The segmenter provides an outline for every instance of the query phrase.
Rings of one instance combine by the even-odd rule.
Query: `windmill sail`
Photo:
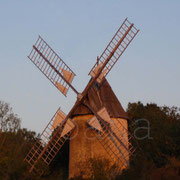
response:
[[[56,127],[60,125],[60,122],[61,124],[64,119],[65,119],[66,115],[59,109],[56,114],[55,119],[54,117],[53,123],[51,129],[56,129]]]
[[[122,167],[121,165],[121,169],[128,167],[129,163],[129,156],[133,154],[135,150],[134,148],[129,141],[130,138],[132,138],[132,136],[119,120],[116,120],[116,123],[112,123],[110,128],[101,121],[100,122],[101,126],[103,130],[101,134],[97,136],[96,137],[105,149],[112,159],[113,161],[118,162],[116,161],[121,161]],[[115,120],[116,119],[112,120],[115,121]]]
[[[105,107],[104,107],[96,113],[105,121],[110,124],[112,123],[112,121]],[[88,122],[89,125],[95,129],[99,131],[102,131],[102,128],[97,117],[95,116],[93,116]]]
[[[71,83],[74,77],[74,74],[73,73],[62,68],[61,67],[61,71],[65,79],[70,83]]]
[[[39,37],[34,46],[29,56],[28,57],[39,69],[62,93],[65,97],[69,89],[70,86],[74,92],[75,90],[75,93],[78,93],[71,84],[75,74],[65,63],[40,36]]]
[[[121,161],[122,167],[121,166],[122,169],[126,167],[128,167],[129,161],[129,156],[133,154],[134,150],[132,146],[129,142],[127,138],[129,134],[128,132],[122,124],[118,121],[111,120],[111,119],[105,107],[104,107],[96,113],[88,104],[85,105],[93,112],[95,116],[92,119],[97,123],[92,123],[92,120],[90,120],[91,124],[89,123],[94,129],[98,130],[100,129],[101,134],[95,135],[95,136],[110,156],[115,162],[120,161]],[[108,124],[104,122],[108,122],[109,126]],[[94,126],[97,125],[99,126]],[[98,120],[98,124],[97,122]]]
[[[97,118],[95,116],[91,118],[88,122],[89,125],[96,130],[100,131],[101,133],[102,129],[102,128]]]
[[[98,111],[97,114],[104,120],[110,124],[112,123],[112,121],[108,113],[106,108],[104,107]]]
[[[65,97],[68,91],[68,88],[67,88],[59,83],[57,82],[55,82],[56,86],[61,92],[63,95],[64,93]]]
[[[106,77],[109,72],[115,64],[120,57],[131,42],[139,31],[134,26],[134,24],[130,23],[128,19],[126,18],[112,39],[109,43],[104,51],[99,58],[98,61],[93,67],[89,73],[92,77],[95,77],[96,73],[97,75],[100,70],[101,72],[98,77],[96,81],[100,83],[104,77]]]
[[[44,130],[31,149],[27,155],[24,160],[30,165],[30,171],[31,173],[34,169],[38,171],[37,167],[39,163],[44,163],[45,165],[49,165],[52,161],[61,148],[68,138],[75,126],[71,121],[69,118],[65,123],[65,125],[63,125],[63,121],[64,121],[66,116],[65,115],[59,108]]]
[[[69,119],[66,121],[66,123],[61,134],[61,137],[63,137],[73,130],[75,127],[74,123]]]

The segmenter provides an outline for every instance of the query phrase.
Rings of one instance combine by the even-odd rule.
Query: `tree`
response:
[[[136,152],[136,156],[132,157],[130,164],[130,168],[124,171],[117,179],[139,179],[137,180],[146,179],[180,179],[180,153],[179,155],[180,149],[180,109],[176,107],[170,107],[164,106],[160,107],[153,103],[148,104],[144,105],[140,102],[135,103],[129,103],[127,111],[130,118],[129,125],[129,129],[133,135],[135,131],[137,137],[146,137],[138,140],[138,147]],[[143,127],[147,127],[147,122],[149,123],[150,133],[150,138],[145,136],[147,133],[147,129]],[[172,174],[172,169],[176,169],[173,172],[173,177]],[[169,178],[163,177],[167,174]],[[137,128],[139,128],[137,132]],[[148,121],[141,121],[146,120]]]
[[[0,128],[2,132],[6,132],[10,131],[12,132],[17,131],[20,127],[20,118],[18,118],[18,116],[12,112],[12,108],[9,105],[9,104],[2,101],[0,101]]]
[[[0,101],[0,179],[19,179],[27,173],[26,165],[25,164],[23,160],[25,157],[27,153],[34,143],[36,139],[36,133],[32,131],[28,131],[27,129],[20,129],[20,124],[21,122],[17,115],[12,112],[12,108],[8,105],[10,104]]]
[[[0,179],[23,179],[23,177],[26,177],[28,172],[27,165],[24,161],[24,159],[29,151],[36,140],[36,133],[31,131],[29,131],[26,129],[20,129],[16,131],[18,132],[3,132],[2,135],[3,137],[7,137],[6,138],[3,145],[0,150]]]

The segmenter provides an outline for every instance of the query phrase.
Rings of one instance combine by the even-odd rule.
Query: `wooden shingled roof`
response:
[[[100,86],[96,83],[92,86],[87,95],[86,100],[90,105],[96,112],[100,110],[103,107],[105,107],[111,117],[128,119],[127,113],[124,110],[116,96],[113,91],[107,80],[103,80],[105,81]],[[73,116],[81,115],[92,114],[90,110],[82,104],[76,109],[76,110],[73,114]]]

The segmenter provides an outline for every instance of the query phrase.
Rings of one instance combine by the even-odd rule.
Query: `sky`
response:
[[[71,68],[77,75],[73,82],[73,86],[80,92],[82,92],[90,78],[87,74],[95,63],[98,55],[99,57],[125,18],[127,17],[140,31],[109,74],[107,78],[111,86],[125,110],[129,102],[157,103],[159,105],[176,106],[180,107],[180,0],[174,0],[95,0],[31,0],[27,1],[23,0],[0,0],[0,100],[9,103],[13,110],[21,119],[23,127],[33,130],[37,132],[41,132],[59,107],[67,114],[76,100],[76,96],[72,90],[69,90],[67,97],[63,96],[35,66],[27,58],[38,36],[41,35],[54,50]]]

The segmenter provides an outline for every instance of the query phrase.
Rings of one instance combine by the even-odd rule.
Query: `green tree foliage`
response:
[[[25,129],[20,129],[16,131],[18,132],[3,132],[1,135],[0,141],[1,145],[0,150],[0,179],[21,179],[21,177],[26,176],[27,170],[27,168],[25,162],[23,161],[27,153],[34,143],[35,141],[35,132],[28,131]]]
[[[4,132],[10,131],[12,132],[13,130],[13,132],[19,129],[20,127],[20,120],[17,116],[17,115],[12,112],[12,108],[9,105],[9,104],[2,101],[0,101],[0,130]]]
[[[129,129],[135,136],[138,143],[138,147],[136,152],[136,156],[132,158],[129,169],[123,172],[122,174],[118,179],[171,179],[171,178],[178,179],[180,178],[180,135],[180,110],[176,107],[170,107],[172,108],[166,106],[160,107],[153,103],[144,105],[140,102],[136,103],[129,103],[127,111],[131,120],[129,122]]]
[[[20,119],[17,115],[12,112],[12,108],[7,103],[0,101],[0,179],[7,179],[5,180],[12,179],[19,179],[25,175],[27,171],[26,170],[26,166],[23,160],[28,151],[34,142],[35,141],[36,133],[31,131],[29,131],[26,129],[20,129]]]

